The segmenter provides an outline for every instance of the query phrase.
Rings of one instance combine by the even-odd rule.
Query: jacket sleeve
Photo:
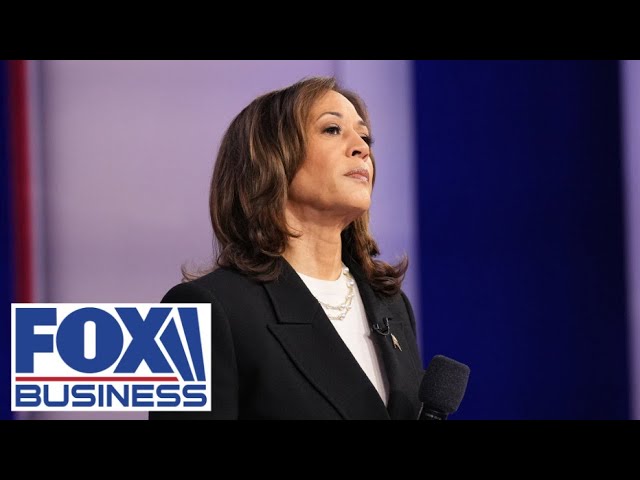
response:
[[[417,338],[416,322],[413,310],[410,302],[408,298],[405,293],[401,291],[401,296],[403,300],[408,313],[411,326],[415,337]]]
[[[149,420],[180,420],[194,419],[203,420],[236,419],[238,415],[238,381],[237,368],[231,332],[227,315],[213,293],[193,283],[185,283],[174,286],[163,298],[161,303],[211,303],[211,348],[212,352],[211,377],[211,404],[212,408],[210,412],[153,411],[149,413]]]

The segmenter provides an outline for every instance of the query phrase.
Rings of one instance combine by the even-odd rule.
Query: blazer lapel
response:
[[[338,334],[316,299],[286,260],[282,259],[282,273],[276,281],[264,283],[264,287],[271,299],[279,322],[267,326],[302,373],[345,419],[389,419],[389,414],[376,390]],[[361,281],[357,286],[361,288]]]
[[[376,294],[368,282],[361,268],[348,255],[343,255],[343,260],[350,270],[357,282],[368,320],[372,327],[371,334],[375,344],[380,351],[389,386],[389,397],[387,408],[391,419],[418,419],[420,405],[417,398],[413,399],[409,397],[409,392],[415,392],[420,381],[419,375],[408,347],[408,337],[405,331],[407,323],[398,318],[393,318],[387,305],[389,300]],[[401,348],[394,347],[393,336],[396,340]],[[373,328],[376,323],[380,332]]]

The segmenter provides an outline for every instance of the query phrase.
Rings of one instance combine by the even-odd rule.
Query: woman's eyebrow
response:
[[[328,111],[329,112],[325,112],[318,116],[318,117],[316,121],[318,120],[325,115],[333,115],[337,117],[342,119],[343,117],[343,115],[342,114],[338,112]],[[358,123],[361,125],[366,127],[367,126],[365,122],[361,119],[359,119]]]

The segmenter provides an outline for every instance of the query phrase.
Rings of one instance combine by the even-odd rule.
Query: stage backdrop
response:
[[[256,95],[314,74],[336,75],[345,85],[361,93],[372,112],[378,173],[372,213],[372,228],[388,261],[407,251],[412,263],[404,287],[416,310],[425,366],[434,354],[445,354],[471,365],[469,390],[455,419],[640,418],[640,208],[640,61],[0,61],[0,300],[7,306],[0,320],[0,375],[9,378],[9,301],[68,302],[155,302],[180,278],[179,265],[199,266],[210,261],[211,239],[207,208],[208,185],[219,140],[232,117]],[[9,385],[0,379],[0,415],[8,418]],[[145,414],[79,415],[72,418],[145,418]],[[70,418],[51,414],[34,418]]]

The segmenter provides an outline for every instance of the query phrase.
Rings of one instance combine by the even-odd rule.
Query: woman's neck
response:
[[[283,255],[295,270],[305,275],[315,278],[326,280],[336,280],[340,276],[342,268],[340,236],[336,241],[327,242],[322,239],[312,238],[308,234],[304,234],[299,238],[290,238],[289,243]]]
[[[324,222],[311,221],[311,219],[301,220],[300,216],[288,211],[286,216],[288,225],[293,232],[301,234],[298,238],[290,237],[283,256],[296,271],[314,278],[326,280],[336,280],[340,276],[342,269],[342,252],[341,233],[344,227],[342,219],[334,222]]]

